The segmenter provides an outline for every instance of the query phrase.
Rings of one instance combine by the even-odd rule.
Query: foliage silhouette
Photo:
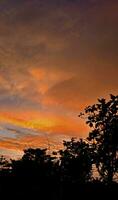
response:
[[[92,129],[92,130],[89,134],[88,140],[92,142],[95,155],[96,155],[94,160],[100,176],[100,178],[110,184],[113,180],[114,175],[118,172],[118,96],[110,95],[110,99],[111,100],[107,101],[104,99],[98,99],[98,103],[91,106],[88,106],[85,110],[86,115],[87,113],[87,123]]]
[[[21,175],[28,176],[41,176],[45,175],[45,176],[50,174],[51,173],[50,169],[52,168],[53,164],[53,160],[54,158],[49,155],[46,154],[47,149],[39,149],[41,148],[34,149],[31,148],[24,150],[24,154],[22,158],[23,159],[17,160],[12,160],[11,167],[12,165],[12,173],[17,174],[21,176]]]
[[[86,142],[81,139],[78,141],[77,141],[73,138],[69,141],[65,141],[63,142],[64,148],[64,150],[60,150],[59,152],[60,156],[60,166],[62,174],[63,180],[69,181],[73,182],[84,183],[90,180],[91,180],[91,175],[92,165],[91,158],[91,154],[89,146]]]
[[[87,194],[89,198],[94,199],[95,195],[100,198],[102,194],[116,196],[118,188],[118,183],[113,182],[114,175],[116,175],[118,171],[118,96],[110,95],[110,99],[108,102],[104,99],[98,99],[98,103],[91,106],[88,106],[85,110],[85,115],[87,115],[87,119],[86,123],[90,126],[92,130],[89,134],[88,138],[76,140],[78,139],[73,138],[69,141],[63,141],[63,148],[51,154],[48,153],[47,149],[40,149],[42,148],[32,149],[34,148],[25,149],[22,158],[15,160],[9,160],[9,161],[2,156],[0,158],[0,194],[4,196],[10,194],[12,199],[16,199],[18,194],[21,199],[25,197],[27,199],[31,197],[36,200],[38,196],[41,199],[47,198],[53,200],[71,199],[78,198],[82,195],[82,198],[85,198]],[[95,164],[99,174],[99,178],[93,177],[93,171],[92,169]],[[84,114],[82,113],[81,112],[80,116]],[[6,190],[8,191],[6,194]]]

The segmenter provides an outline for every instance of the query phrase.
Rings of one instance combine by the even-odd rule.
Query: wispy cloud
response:
[[[85,136],[88,129],[76,116],[86,105],[94,103],[98,97],[108,97],[108,93],[118,93],[118,81],[117,76],[118,72],[117,61],[118,50],[117,45],[118,25],[118,4],[116,0],[89,0],[85,1],[75,0],[71,1],[67,0],[45,0],[41,1],[37,0],[16,1],[12,0],[4,0],[0,2],[0,91],[0,136],[1,140],[0,147],[8,149],[13,147],[19,149],[24,148],[27,142],[34,146],[45,143],[43,139],[43,135],[48,134],[49,138],[53,138],[53,142],[57,144],[59,142],[59,138],[66,137],[73,135],[80,136]],[[38,137],[34,134],[38,132]],[[32,136],[34,142],[32,143]],[[54,141],[54,135],[56,139]]]

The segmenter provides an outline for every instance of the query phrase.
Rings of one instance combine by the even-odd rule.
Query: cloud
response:
[[[16,147],[20,149],[25,147],[23,141],[23,131],[25,136],[27,128],[37,128],[42,133],[48,132],[50,138],[56,137],[58,142],[61,136],[65,137],[73,135],[81,136],[85,136],[88,130],[81,121],[78,125],[76,117],[79,111],[83,109],[87,105],[94,103],[98,97],[108,97],[108,93],[118,93],[118,81],[117,76],[118,72],[117,61],[118,50],[117,46],[118,40],[117,41],[118,30],[117,26],[118,18],[118,4],[116,0],[89,0],[85,1],[75,0],[49,0],[29,0],[23,1],[5,0],[0,2],[0,25],[1,29],[0,34],[0,110],[1,108],[0,120],[7,123],[11,123],[19,128],[13,127],[18,133],[21,128],[22,140],[18,134],[13,134],[13,132],[2,126],[0,133],[0,137],[5,136],[11,137],[10,141],[7,140],[1,141],[2,148],[9,148]],[[38,145],[37,140],[37,136],[31,136],[35,138],[33,145]],[[32,139],[30,137],[24,141]],[[38,141],[38,143],[41,139],[42,135]]]
[[[3,33],[1,36],[1,62],[4,63],[4,61],[11,66],[16,65],[22,65],[22,63],[28,66],[36,63],[44,62],[44,59],[52,60],[54,56],[58,57],[63,50],[68,47],[68,43],[78,34],[78,29],[73,31],[76,27],[78,20],[76,17],[76,13],[71,10],[70,4],[68,8],[66,5],[60,5],[58,9],[57,2],[55,5],[54,1],[50,4],[45,1],[41,4],[36,1],[33,2],[27,3],[20,2],[22,3],[20,5],[16,5],[12,4],[14,12],[2,16],[2,20],[1,25]],[[75,16],[70,16],[72,11],[72,13]],[[7,9],[11,6],[8,4]],[[5,34],[9,31],[9,35]]]
[[[79,71],[83,68],[88,71],[98,68],[102,70],[103,67],[107,69],[110,62],[116,70],[117,56],[117,25],[117,8],[118,4],[115,0],[111,1],[92,1],[90,0],[83,3],[80,1],[50,1],[50,5],[48,1],[21,1],[18,3],[10,1],[12,3],[4,2],[4,6],[8,10],[14,10],[12,13],[2,16],[1,25],[1,29],[2,31],[0,39],[1,45],[1,57],[0,55],[1,64],[13,69],[14,68],[20,69],[27,68],[34,66],[42,66],[50,71],[50,68],[57,69],[65,68],[65,71],[71,70],[71,71],[75,70]]]
[[[74,113],[82,111],[87,105],[90,105],[96,102],[97,100],[97,98],[102,97],[108,98],[108,95],[114,91],[114,94],[117,94],[118,90],[117,89],[117,80],[114,76],[114,80],[112,80],[110,76],[112,73],[112,71],[111,70],[111,74],[107,75],[106,74],[107,78],[106,80],[103,74],[98,74],[98,77],[89,76],[89,74],[81,74],[81,78],[80,76],[76,76],[68,80],[65,80],[56,84],[47,91],[44,96],[44,104],[49,104],[54,105],[54,104],[63,106],[63,107],[67,109],[76,112]]]
[[[11,124],[12,128],[5,129],[7,132],[8,130],[8,136],[10,130],[14,132],[14,134],[16,130],[16,136],[19,137],[23,135],[23,130],[24,132],[24,136],[29,129],[29,136],[30,134],[34,135],[39,133],[39,135],[42,134],[41,136],[47,134],[49,134],[50,139],[53,135],[68,135],[71,137],[73,136],[71,135],[80,136],[82,135],[80,134],[85,134],[87,130],[87,126],[83,124],[85,123],[81,121],[80,121],[77,116],[78,113],[76,113],[75,117],[74,115],[67,112],[59,113],[60,112],[55,113],[51,112],[32,112],[33,111],[27,112],[26,110],[25,114],[22,110],[21,112],[15,111],[16,112],[12,112],[4,113],[6,112],[1,113],[0,118],[1,125],[2,124]],[[20,128],[21,130],[21,135],[20,132]]]
[[[6,140],[1,139],[0,142],[0,150],[2,155],[9,156],[10,154],[10,158],[13,157],[11,158],[15,157],[16,158],[22,156],[23,152],[24,149],[31,148],[36,148],[38,147],[43,148],[47,148],[49,152],[50,151],[53,151],[61,148],[62,146],[62,142],[65,138],[65,140],[69,139],[69,137],[64,135],[60,136],[53,135],[51,138],[46,135],[46,134],[42,137],[38,135],[29,135],[21,137],[16,139],[12,138],[4,139]]]
[[[1,138],[5,139],[9,138],[13,138],[16,139],[21,137],[25,135],[38,135],[42,136],[44,134],[40,132],[30,128],[23,127],[10,123],[0,122],[0,134]]]

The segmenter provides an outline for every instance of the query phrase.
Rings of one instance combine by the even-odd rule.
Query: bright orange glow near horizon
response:
[[[0,25],[1,29],[0,34],[0,153],[12,157],[22,155],[22,150],[27,147],[46,147],[50,144],[52,149],[59,148],[63,141],[72,137],[87,137],[89,130],[84,120],[78,118],[78,114],[83,111],[86,106],[96,103],[98,98],[108,98],[111,93],[117,96],[118,92],[118,55],[118,41],[117,37],[118,33],[118,2],[115,0],[89,0],[85,1],[77,0],[70,1],[66,0],[61,1],[55,0],[32,0],[20,1],[6,0],[0,2]]]

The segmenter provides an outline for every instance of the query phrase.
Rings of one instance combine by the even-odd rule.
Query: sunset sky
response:
[[[24,148],[33,147],[42,147],[59,148],[61,141],[71,138],[73,136],[78,137],[86,137],[88,133],[88,129],[84,121],[78,118],[78,114],[88,105],[95,103],[99,97],[103,97],[108,98],[109,94],[118,94],[118,4],[118,0],[0,0],[0,154],[4,154],[11,157],[15,157],[21,155]]]

